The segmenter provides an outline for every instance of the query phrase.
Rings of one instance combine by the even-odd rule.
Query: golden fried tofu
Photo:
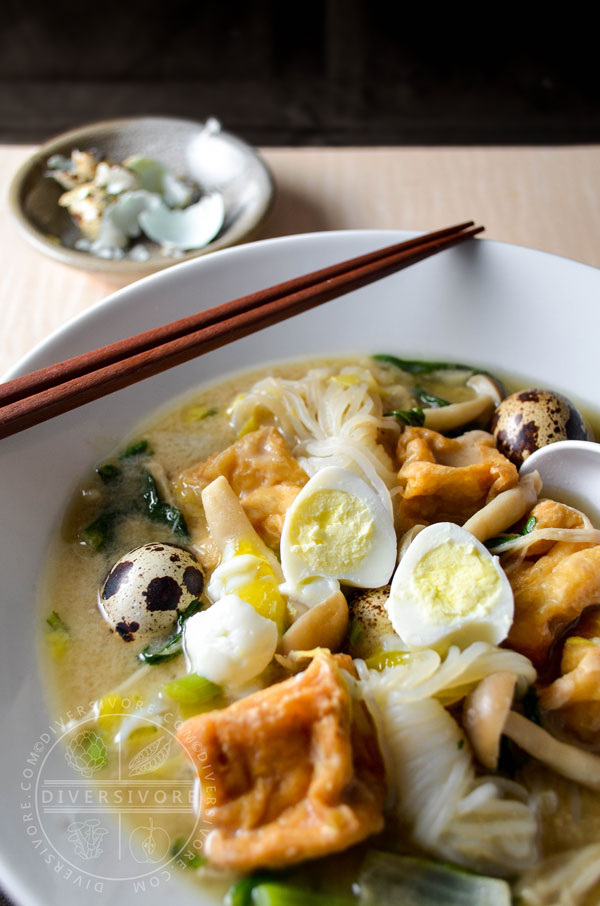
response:
[[[508,645],[529,657],[537,668],[543,667],[552,643],[571,621],[578,617],[587,606],[600,602],[600,544],[542,541],[533,544],[522,561],[514,560],[515,555],[508,554],[501,560],[508,573],[515,599],[515,616],[508,638]],[[544,500],[535,506],[531,514],[536,517],[536,530],[546,527],[559,528],[583,528],[583,519],[576,510],[554,501]]]
[[[436,522],[449,521],[462,525],[478,510],[502,492],[516,486],[518,482],[517,468],[497,450],[492,435],[483,431],[470,431],[457,438],[449,438],[430,429],[409,427],[404,429],[399,439],[397,453],[401,466],[398,477],[402,493],[399,505],[399,529],[404,532],[419,523],[427,525]]]
[[[560,711],[562,725],[584,741],[597,744],[600,736],[600,620],[596,616],[597,630],[595,638],[586,638],[579,635],[570,637],[566,640],[561,661],[561,676],[539,693],[539,703],[544,710]]]
[[[223,710],[201,714],[187,720],[178,731],[178,741],[197,768],[202,790],[202,815],[214,828],[206,839],[205,852],[212,865],[247,872],[259,867],[281,867],[342,850],[383,828],[384,770],[369,716],[361,704],[353,702],[334,659],[324,653],[316,656],[305,671],[242,699]]]
[[[279,543],[286,511],[309,478],[289,452],[280,433],[274,427],[265,427],[243,436],[226,449],[211,456],[204,462],[197,463],[183,471],[172,483],[179,504],[190,521],[195,545],[202,563],[207,568],[215,568],[219,557],[211,544],[203,517],[201,491],[216,478],[223,474],[239,499],[250,521],[264,542],[275,549]]]

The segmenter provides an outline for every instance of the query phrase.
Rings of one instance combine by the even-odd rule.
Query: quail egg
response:
[[[514,601],[510,584],[498,560],[471,534],[455,524],[446,522],[431,525],[423,529],[410,544],[394,575],[386,608],[394,630],[409,649],[428,647],[444,650],[453,643],[463,648],[477,640],[497,645],[507,637],[514,614]]]
[[[99,594],[99,606],[102,614],[117,634],[126,642],[162,634],[171,630],[174,626],[180,613],[203,593],[204,577],[198,562],[186,548],[170,543],[154,542],[135,549],[123,556],[111,569],[106,577]]]
[[[397,550],[397,540],[391,516],[381,498],[365,481],[350,470],[338,467],[328,467],[317,472],[301,490],[286,514],[281,539],[281,562],[288,592],[305,584],[315,577],[339,581],[352,586],[365,587],[380,587],[388,581],[395,565]]]
[[[594,440],[593,436],[583,417],[569,399],[556,392],[533,388],[517,392],[504,399],[497,408],[492,420],[491,427],[498,450],[519,467],[530,454],[541,447],[559,440]]]

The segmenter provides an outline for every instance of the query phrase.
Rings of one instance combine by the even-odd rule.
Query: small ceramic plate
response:
[[[250,146],[237,137],[221,130],[217,121],[199,122],[171,118],[139,117],[94,123],[62,134],[44,144],[17,172],[11,184],[9,198],[11,212],[24,235],[38,250],[63,263],[81,268],[134,276],[155,271],[176,263],[255,238],[271,207],[274,193],[274,183],[269,169]],[[145,261],[104,259],[76,249],[74,244],[83,237],[66,210],[57,204],[63,190],[55,180],[46,176],[48,159],[55,154],[70,156],[72,149],[93,150],[112,162],[121,162],[130,155],[139,155],[157,160],[178,176],[189,178],[205,192],[214,190],[222,194],[225,205],[225,220],[217,236],[205,247],[173,257],[165,254],[157,244],[146,241],[151,256]]]

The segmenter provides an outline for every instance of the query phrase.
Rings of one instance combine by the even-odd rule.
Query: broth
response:
[[[81,528],[93,522],[99,511],[99,499],[107,490],[97,474],[86,479],[73,496],[48,561],[41,604],[41,654],[54,710],[59,716],[100,714],[99,730],[117,724],[119,714],[140,717],[135,744],[123,743],[130,761],[140,749],[153,751],[152,714],[145,711],[167,684],[181,676],[185,669],[182,656],[151,665],[142,665],[137,658],[146,643],[144,639],[125,644],[102,617],[98,607],[98,590],[112,564],[127,552],[152,541],[179,543],[169,528],[135,512],[116,521],[112,539],[96,551],[81,542]],[[184,469],[235,442],[236,436],[226,410],[234,398],[267,374],[295,381],[311,368],[350,365],[366,366],[383,381],[391,381],[389,369],[368,359],[301,361],[235,376],[215,386],[204,388],[136,432],[132,440],[144,439],[169,480]],[[543,814],[543,854],[549,854],[600,840],[600,795],[559,778],[551,770],[528,763],[518,769],[517,778],[537,798]],[[164,809],[146,810],[144,820],[165,829],[173,852],[174,841],[181,838],[188,842],[197,822],[192,807],[197,793],[190,791],[189,769],[182,755],[171,754],[168,764],[170,781],[190,810],[166,815]],[[314,888],[349,889],[358,860],[352,852],[329,857],[291,871],[290,877],[312,878]],[[441,379],[418,378],[430,393],[460,401],[472,394],[459,384],[453,388]],[[47,617],[54,611],[68,630],[68,642],[58,651],[47,644]],[[191,713],[173,706],[170,716],[163,718],[165,730],[175,732],[178,719]],[[360,853],[372,845],[395,850],[398,843],[390,836],[361,844]],[[106,461],[117,461],[124,474],[138,467],[135,455],[128,462],[118,459],[118,451]],[[102,767],[102,777],[116,781],[118,767],[109,759]],[[203,883],[217,883],[211,889],[221,895],[220,882],[205,876]],[[596,886],[585,902],[593,903],[600,892]],[[124,781],[123,790],[139,788]],[[414,385],[414,379],[406,380],[407,389]],[[412,848],[403,838],[401,847]]]

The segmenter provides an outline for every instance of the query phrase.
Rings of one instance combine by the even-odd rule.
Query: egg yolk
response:
[[[342,575],[362,560],[370,550],[375,529],[374,520],[368,508],[360,498],[346,491],[329,489],[322,489],[307,497],[298,504],[290,529],[289,540],[291,550],[311,568],[316,575]]]
[[[453,541],[449,541],[425,553],[414,568],[412,579],[414,593],[419,599],[420,606],[432,623],[444,623],[450,618],[471,617],[477,618],[487,616],[501,595],[500,581],[492,562],[482,556],[476,548]]]
[[[260,615],[276,622],[280,634],[286,629],[286,603],[278,588],[278,580],[268,562],[261,556],[253,545],[245,541],[241,541],[236,546],[235,555],[249,554],[255,558],[254,570],[247,577],[247,581],[232,583],[228,591],[236,594],[241,598],[251,604]]]

